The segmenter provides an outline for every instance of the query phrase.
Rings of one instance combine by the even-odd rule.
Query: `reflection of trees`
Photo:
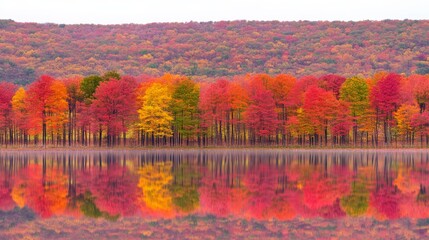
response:
[[[20,155],[11,159],[0,156],[0,209],[9,210],[16,205],[20,207],[28,206],[41,216],[46,217],[57,214],[69,214],[112,219],[121,216],[132,215],[139,210],[152,216],[165,217],[198,213],[220,216],[250,217],[264,220],[273,218],[283,220],[289,219],[299,216],[308,218],[317,217],[332,218],[347,215],[356,217],[364,215],[373,216],[379,219],[392,219],[400,217],[428,218],[429,195],[426,191],[429,186],[429,154],[402,154],[361,152],[356,154],[341,153],[321,154],[312,152],[296,153],[239,151],[235,152],[190,152],[185,153],[179,152],[168,153],[122,154],[56,154],[39,157],[32,155]]]
[[[180,155],[177,159],[173,159],[172,162],[173,179],[172,183],[169,188],[172,196],[172,201],[175,206],[181,211],[186,212],[191,212],[196,209],[199,205],[199,194],[198,190],[199,174],[197,170],[194,165],[188,162],[184,162]]]
[[[248,205],[249,210],[252,216],[259,219],[263,219],[267,218],[270,211],[270,207],[274,204],[273,201],[276,196],[276,184],[277,186],[276,177],[276,172],[268,166],[264,164],[260,164],[257,168],[254,168],[247,173],[244,182],[244,184],[249,191],[249,196],[250,194]],[[279,209],[279,203],[277,198],[276,205]]]
[[[152,164],[146,164],[141,167],[139,171],[139,177],[138,187],[143,191],[142,202],[150,209],[159,211],[170,212],[173,208],[173,203],[171,194],[169,190],[169,187],[172,181],[173,177],[171,172],[172,164],[171,162],[155,162]]]
[[[386,187],[380,188],[371,194],[370,199],[370,203],[372,207],[376,210],[375,217],[382,219],[394,219],[400,217],[399,204],[400,195],[396,187],[387,186]]]
[[[134,214],[136,209],[137,194],[136,189],[137,180],[133,177],[126,167],[126,166],[114,163],[106,165],[107,167],[95,172],[92,176],[90,187],[90,191],[94,198],[94,202],[99,209],[112,215],[118,215],[125,216]]]
[[[201,212],[224,217],[231,215],[238,216],[242,216],[248,205],[248,195],[247,188],[244,187],[241,179],[245,171],[245,164],[252,164],[249,160],[249,162],[243,160],[241,155],[235,156],[220,154],[215,154],[203,160],[202,165],[204,169],[201,173],[202,174],[201,185],[199,188]]]
[[[97,218],[102,217],[109,220],[115,220],[120,216],[118,215],[113,216],[108,213],[109,212],[104,212],[99,209],[96,205],[95,203],[95,199],[89,191],[88,191],[83,194],[79,195],[78,199],[77,199],[80,203],[80,209],[85,216],[93,218]]]
[[[306,182],[304,188],[303,186],[304,203],[308,208],[313,209],[318,209],[324,207],[329,206],[335,203],[337,199],[339,199],[350,192],[350,184],[351,176],[350,172],[341,167],[333,167],[333,171],[334,173],[329,176],[324,176],[319,173],[315,172],[310,180]]]
[[[16,185],[12,192],[13,199],[17,202],[18,206],[22,207],[25,204],[32,209],[42,217],[48,217],[54,214],[60,214],[66,209],[67,203],[67,181],[66,177],[55,169],[46,167],[46,162],[44,159],[42,166],[33,164],[29,165],[28,167],[21,170],[17,178]]]
[[[278,163],[276,158],[276,165],[272,165],[264,163],[248,171],[243,181],[248,193],[248,209],[250,216],[259,219],[268,219],[275,218],[281,220],[291,219],[296,216],[296,211],[291,204],[290,198],[296,196],[296,189],[290,187],[287,181],[287,176],[281,168],[277,167]]]
[[[341,208],[349,215],[354,217],[359,216],[365,214],[368,208],[369,202],[369,192],[366,187],[365,183],[361,181],[355,181],[352,183],[352,187],[351,194],[343,197],[341,199]]]
[[[4,211],[13,209],[15,207],[15,203],[13,199],[12,198],[12,190],[10,184],[6,179],[5,181],[0,184],[0,210],[2,210]]]

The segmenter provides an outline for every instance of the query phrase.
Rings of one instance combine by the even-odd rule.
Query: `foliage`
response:
[[[142,98],[140,95],[140,101],[142,101],[143,105],[138,111],[140,128],[144,131],[158,137],[168,136],[172,135],[171,123],[173,120],[172,113],[169,111],[170,109],[172,98],[169,88],[167,86],[160,83],[153,83],[145,92],[145,94]]]
[[[0,53],[2,57],[0,61],[0,79],[21,84],[32,82],[37,75],[68,76],[80,73],[85,76],[101,74],[112,69],[120,69],[120,75],[134,75],[147,74],[160,76],[167,72],[204,78],[210,78],[245,74],[249,72],[262,72],[271,74],[290,73],[299,77],[310,74],[320,76],[329,74],[342,73],[347,77],[362,73],[369,76],[379,71],[390,71],[408,74],[414,73],[423,75],[427,73],[427,61],[428,45],[425,41],[428,21],[396,20],[394,21],[327,22],[322,21],[316,22],[303,21],[297,22],[226,21],[214,22],[163,23],[139,25],[132,24],[103,26],[99,25],[71,25],[61,28],[56,24],[42,24],[10,22],[2,27],[0,35]]]

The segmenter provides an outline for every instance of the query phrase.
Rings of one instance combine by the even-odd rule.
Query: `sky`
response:
[[[102,24],[144,23],[161,22],[184,22],[195,21],[199,22],[229,20],[268,20],[291,21],[307,20],[350,21],[396,19],[429,19],[429,0],[302,0],[190,0],[62,0],[0,0],[0,19],[10,19],[20,22],[27,22],[77,24],[81,23]]]

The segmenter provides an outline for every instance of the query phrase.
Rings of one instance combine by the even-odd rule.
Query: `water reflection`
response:
[[[0,153],[0,211],[11,211],[17,208],[31,209],[36,215],[45,218],[57,215],[110,219],[115,220],[122,217],[137,216],[144,218],[170,218],[195,214],[258,219],[264,220],[273,219],[286,220],[296,218],[320,218],[371,217],[381,220],[404,218],[429,218],[429,209],[427,189],[429,185],[429,157],[427,153],[324,152],[238,151],[154,151],[150,152],[108,152],[64,153],[60,152],[44,153]]]

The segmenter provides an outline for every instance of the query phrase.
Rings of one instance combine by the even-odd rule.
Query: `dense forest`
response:
[[[428,57],[429,53],[429,21],[425,20],[341,22],[311,22],[307,21],[291,22],[262,22],[254,21],[167,23],[115,25],[78,25],[19,23],[9,20],[0,20],[0,81],[7,81],[22,85],[26,85],[42,74],[47,74],[56,78],[75,75],[98,75],[115,68],[122,75],[149,75],[159,77],[167,73],[198,77],[198,81],[212,81],[217,77],[241,75],[249,73],[264,73],[272,75],[287,73],[300,77],[311,74],[317,76],[340,73],[346,77],[350,77],[360,74],[369,76],[381,71],[394,72],[408,75],[429,73]]]
[[[211,82],[197,82],[186,76],[167,74],[160,77],[142,77],[122,76],[113,70],[102,75],[56,79],[48,75],[42,75],[25,89],[8,82],[0,82],[0,144],[4,145],[103,146],[125,145],[130,146],[234,146],[261,145],[292,146],[335,146],[339,145],[356,146],[429,146],[429,112],[426,107],[429,101],[429,75],[401,75],[396,73],[380,72],[368,78],[357,76],[346,78],[340,75],[330,74],[319,77],[308,75],[299,78],[286,74],[271,75],[265,74],[250,74],[218,79]]]

